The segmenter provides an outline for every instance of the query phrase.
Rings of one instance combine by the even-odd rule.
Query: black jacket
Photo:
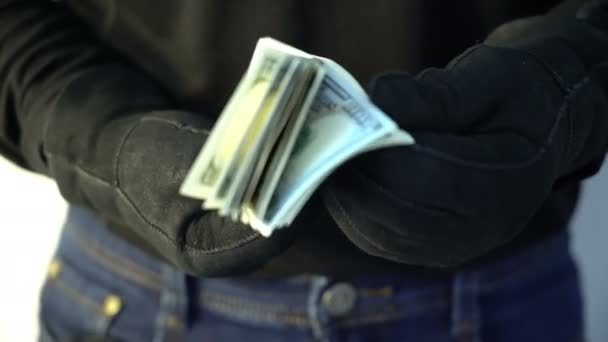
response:
[[[520,17],[545,14],[558,1],[496,1],[489,5],[487,1],[472,1],[465,5],[434,1],[387,2],[367,17],[360,14],[370,4],[363,1],[274,1],[242,2],[185,0],[156,2],[153,7],[146,0],[97,0],[54,2],[39,0],[0,0],[0,152],[20,166],[55,177],[64,196],[71,202],[95,209],[99,204],[81,191],[87,181],[79,172],[63,172],[49,162],[48,145],[54,145],[54,151],[70,162],[79,154],[78,149],[93,155],[99,151],[86,151],[86,144],[74,148],[69,141],[49,143],[46,139],[51,120],[52,110],[68,84],[92,68],[117,64],[140,68],[158,81],[165,88],[150,90],[159,96],[147,102],[141,100],[141,108],[160,109],[179,107],[194,110],[214,117],[245,67],[257,36],[271,35],[312,52],[328,56],[343,64],[363,83],[367,83],[373,74],[389,69],[404,69],[415,72],[429,66],[441,66],[466,48],[483,40],[490,31],[501,24]],[[272,274],[312,272],[330,273],[401,270],[404,260],[390,261],[363,253],[346,239],[321,204],[317,220],[322,223],[310,226],[282,256],[267,263],[264,273]],[[597,170],[601,159],[578,170],[574,181],[558,184],[523,232],[515,239],[504,237],[503,246],[490,253],[484,250],[473,254],[487,260],[565,228],[575,207],[580,180]],[[589,24],[589,29],[608,36],[608,1],[589,1],[585,9],[582,1],[568,1],[553,12],[555,16],[574,17],[576,13]],[[83,108],[79,118],[64,119],[61,126],[70,134],[95,134],[95,124],[102,126],[108,113],[94,108]],[[104,217],[118,233],[129,238],[141,247],[158,253],[158,249],[114,217]],[[116,112],[135,105],[130,100],[109,91],[106,98],[97,102],[112,101]],[[580,45],[590,44],[585,35],[572,32],[567,38],[574,54],[584,52]],[[117,55],[94,42],[98,39],[88,30],[70,30],[82,25],[79,20],[86,21],[95,33],[121,54]],[[430,260],[414,263],[428,266],[439,265],[456,266],[465,260],[453,262]],[[359,48],[374,43],[374,49]],[[74,13],[65,10],[66,3]],[[155,88],[149,82],[144,87]],[[356,34],[357,40],[348,38]]]

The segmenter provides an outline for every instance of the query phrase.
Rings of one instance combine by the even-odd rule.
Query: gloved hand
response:
[[[370,85],[370,95],[373,101],[416,139],[415,146],[393,148],[370,152],[344,167],[333,176],[323,192],[333,218],[349,238],[368,253],[396,261],[427,266],[456,266],[507,242],[523,229],[554,188],[565,182],[577,182],[596,171],[604,157],[608,140],[608,110],[606,70],[608,55],[608,35],[603,36],[597,32],[570,30],[581,23],[557,23],[545,18],[534,18],[510,24],[497,30],[485,43],[471,48],[442,69],[429,69],[414,77],[394,73],[381,76]],[[563,28],[564,35],[556,34],[555,28]],[[575,49],[576,44],[593,48]]]
[[[251,228],[201,209],[201,202],[180,196],[178,190],[209,132],[213,122],[204,116],[196,113],[171,110],[171,102],[148,79],[126,67],[111,66],[106,68],[97,68],[82,74],[65,89],[50,113],[43,148],[51,176],[56,180],[63,195],[69,202],[86,206],[102,217],[127,229],[132,230],[168,260],[185,270],[196,275],[213,276],[240,273],[263,263],[286,247],[294,230],[282,230],[269,239],[263,238]]]
[[[120,234],[135,239],[136,244],[154,252],[189,273],[206,276],[241,273],[260,265],[286,248],[296,229],[283,230],[269,239],[263,238],[248,227],[228,221],[211,212],[201,210],[201,202],[180,196],[177,190],[204,142],[216,113],[208,112],[201,114],[174,110],[177,106],[157,80],[152,80],[135,65],[131,64],[92,35],[87,27],[63,3],[46,1],[0,0],[0,142],[1,149],[21,165],[31,170],[51,176],[68,202],[91,209],[95,214],[112,223],[111,227]]]

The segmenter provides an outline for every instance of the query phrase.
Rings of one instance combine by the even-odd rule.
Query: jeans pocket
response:
[[[40,319],[42,341],[64,342],[75,341],[111,341],[108,332],[115,317],[121,312],[123,301],[121,297],[84,276],[75,268],[61,259],[54,259],[49,266],[47,279],[41,294]]]

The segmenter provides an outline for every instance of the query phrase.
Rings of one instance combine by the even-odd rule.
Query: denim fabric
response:
[[[202,279],[192,278],[145,254],[113,235],[89,212],[78,208],[71,208],[55,258],[49,268],[48,279],[42,291],[41,320],[42,330],[40,342],[71,341],[292,341],[360,341],[517,342],[534,341],[569,342],[583,340],[581,307],[578,274],[568,248],[568,235],[564,233],[517,254],[484,267],[452,274],[420,277],[409,274],[376,275],[344,280],[309,275],[280,279]],[[339,316],[332,311],[326,299],[327,295],[338,283],[354,289],[355,301],[351,309]]]

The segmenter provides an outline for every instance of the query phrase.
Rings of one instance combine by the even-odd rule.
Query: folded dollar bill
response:
[[[248,68],[221,114],[180,189],[182,195],[203,200],[203,210],[217,210],[220,214],[245,223],[265,236],[270,236],[275,229],[290,225],[315,191],[327,176],[340,165],[353,156],[371,150],[391,146],[412,144],[414,140],[407,132],[400,130],[392,120],[372,103],[355,79],[338,64],[328,59],[308,54],[271,38],[263,38],[259,40]]]

